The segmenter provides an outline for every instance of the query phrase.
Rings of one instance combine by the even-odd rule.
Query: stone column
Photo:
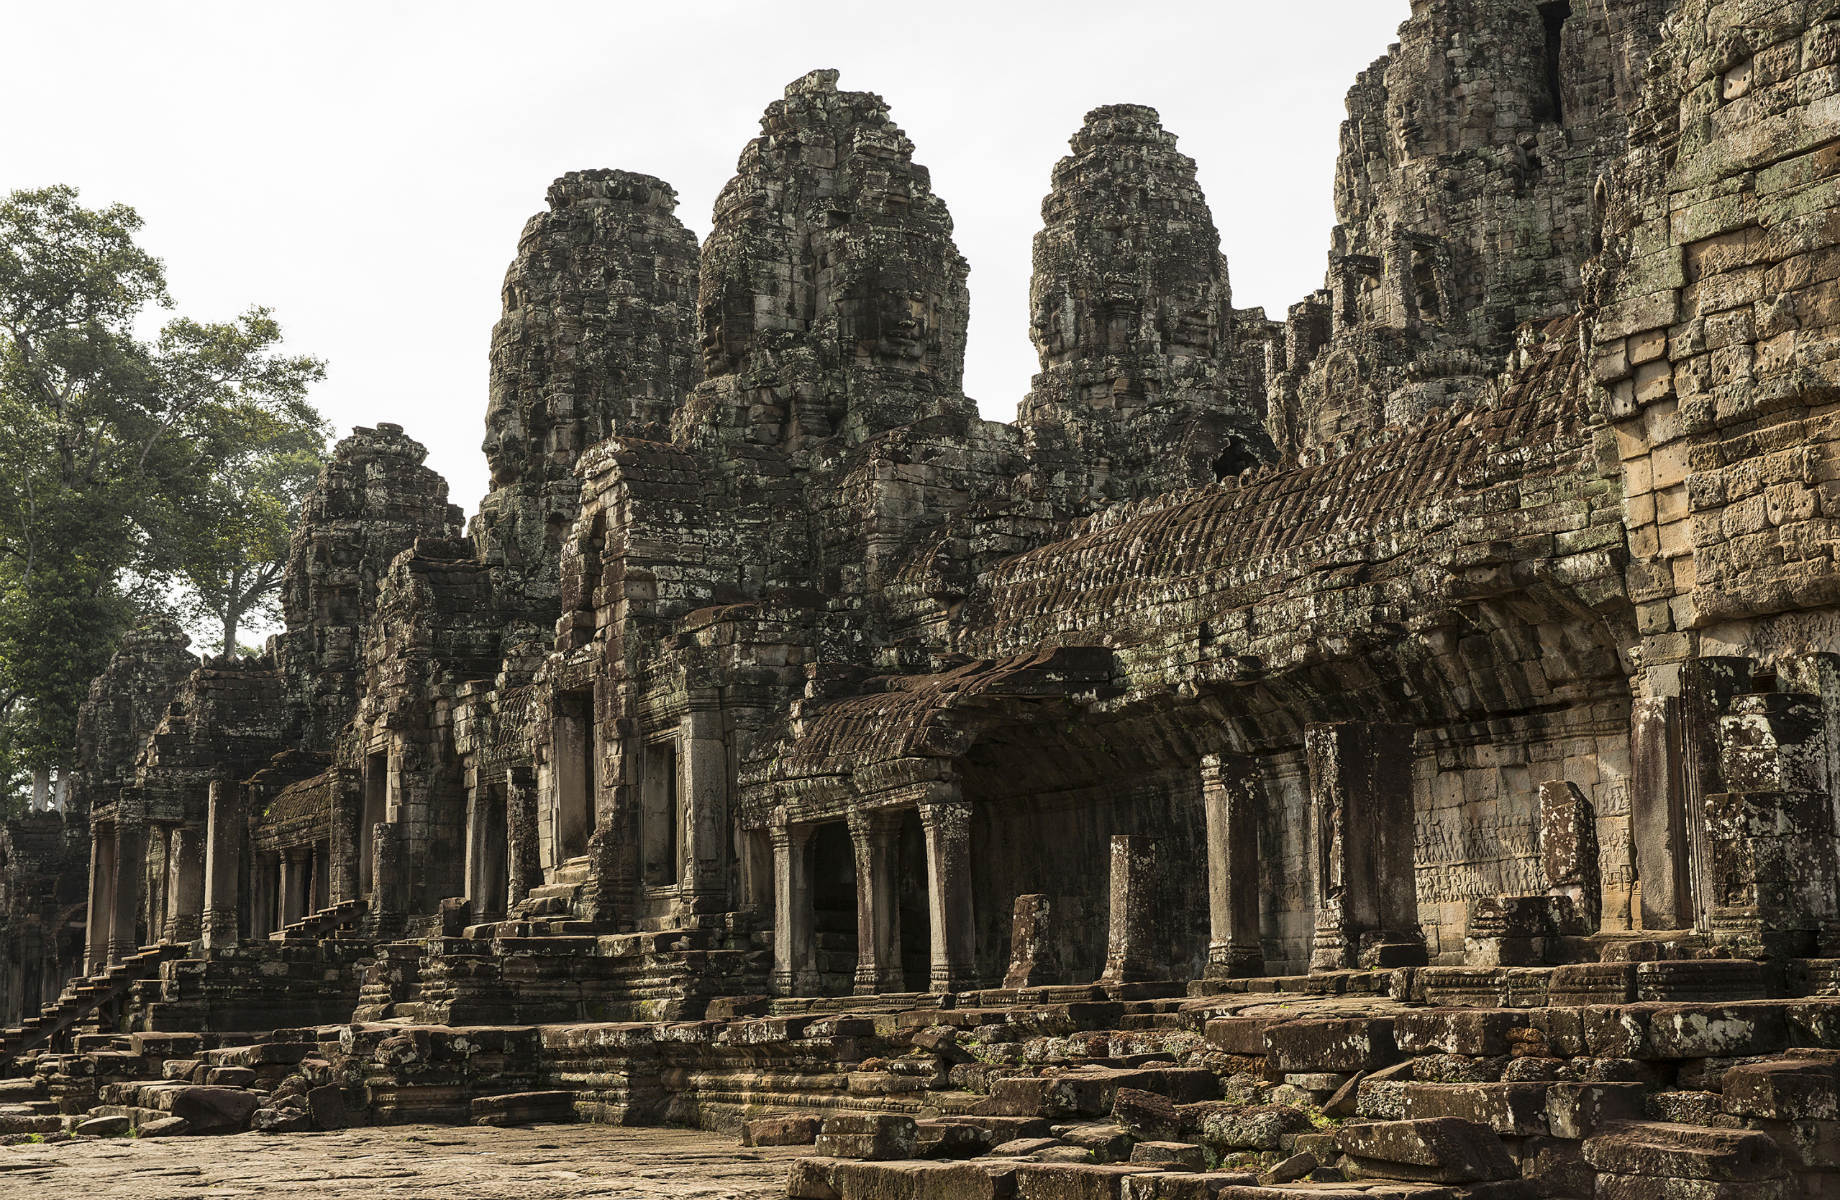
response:
[[[817,990],[813,957],[813,912],[807,853],[812,827],[782,824],[772,827],[775,893],[773,990],[780,995],[814,994]]]
[[[86,922],[86,942],[84,974],[92,975],[102,971],[109,963],[116,852],[115,832],[112,825],[97,824],[92,827],[92,848]]]
[[[1382,968],[1424,964],[1427,960],[1424,936],[1418,921],[1414,853],[1414,813],[1411,773],[1414,731],[1410,725],[1342,722],[1308,725],[1305,746],[1310,784],[1317,908],[1311,969]]]
[[[1549,901],[1554,907],[1555,926],[1561,934],[1586,936],[1596,933],[1601,925],[1602,903],[1601,874],[1594,807],[1578,786],[1565,780],[1544,781],[1540,787],[1541,822],[1540,845]]]
[[[1165,978],[1167,974],[1158,943],[1159,917],[1157,900],[1158,844],[1154,838],[1141,835],[1116,835],[1111,839],[1107,955],[1101,983],[1118,984]]]
[[[114,884],[108,944],[109,964],[119,963],[140,949],[136,925],[142,898],[142,886],[146,871],[147,831],[144,819],[138,811],[132,811],[126,797],[118,804],[115,828]]]
[[[1022,894],[1015,898],[1012,914],[1010,962],[1002,985],[1007,989],[1020,989],[1060,982],[1056,970],[1058,956],[1054,954],[1051,929],[1052,902],[1046,894]]]
[[[340,770],[337,775],[335,797],[331,818],[329,900],[334,905],[358,899],[362,896],[362,826],[365,795],[362,775],[348,770]]]
[[[723,735],[723,717],[719,709],[692,710],[682,721],[680,781],[682,799],[687,807],[684,823],[685,899],[691,912],[718,913],[732,908],[728,894],[728,863],[729,755]]]
[[[170,829],[163,825],[150,825],[147,830],[147,864],[144,892],[146,911],[146,936],[149,942],[165,941],[167,924],[170,914],[168,905],[169,845]]]
[[[1632,762],[1630,831],[1640,896],[1639,919],[1643,929],[1679,929],[1693,924],[1689,875],[1690,855],[1687,838],[1684,733],[1680,701],[1675,696],[1636,699],[1631,712],[1631,746]]]
[[[484,825],[489,807],[486,785],[476,783],[468,789],[465,812],[464,859],[465,866],[464,893],[469,903],[469,919],[475,923],[482,922],[486,915],[488,855],[492,840]]]
[[[238,887],[245,822],[239,791],[234,784],[221,780],[211,782],[209,789],[205,856],[202,934],[206,949],[219,949],[234,945],[238,939],[239,905]]]
[[[919,806],[927,859],[931,948],[931,989],[936,992],[953,992],[972,986],[974,975],[974,923],[969,838],[971,807],[968,801],[955,797],[923,800]]]
[[[1727,790],[1705,796],[1709,877],[1712,881],[1709,928],[1714,942],[1741,957],[1789,958],[1831,955],[1840,924],[1835,901],[1840,885],[1827,776],[1827,751],[1822,700],[1813,694],[1773,692],[1738,697],[1722,720],[1721,778]]]
[[[899,918],[896,885],[895,845],[898,828],[885,813],[852,812],[849,819],[855,870],[857,901],[857,936],[858,958],[853,990],[858,994],[869,995],[904,990],[904,981],[899,952]]]
[[[402,927],[407,916],[408,896],[406,851],[396,822],[378,822],[373,828],[373,887],[371,897],[371,913],[373,929],[379,937],[393,937]]]
[[[297,846],[284,850],[281,861],[280,886],[281,910],[279,924],[282,929],[304,918],[307,861],[305,851]]]
[[[1207,756],[1202,763],[1202,783],[1208,841],[1210,936],[1206,974],[1208,978],[1255,977],[1265,972],[1259,921],[1263,884],[1259,866],[1259,827],[1265,804],[1256,760],[1241,756]]]
[[[168,940],[180,943],[193,942],[201,936],[206,884],[206,832],[191,823],[174,828],[169,843],[170,878],[169,891],[169,917],[166,934]]]
[[[542,870],[538,834],[537,790],[534,770],[526,766],[514,766],[507,769],[506,789],[508,859],[508,906],[514,907],[526,898],[531,889],[542,882]]]

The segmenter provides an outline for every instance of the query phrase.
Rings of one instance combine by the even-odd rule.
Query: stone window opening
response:
[[[820,995],[846,995],[852,993],[858,960],[857,909],[858,900],[855,859],[847,823],[836,821],[818,827],[806,846],[808,877],[811,881],[813,963]]]
[[[1414,248],[1412,254],[1411,281],[1417,314],[1421,320],[1434,323],[1442,323],[1443,315],[1434,257],[1429,248]]]
[[[681,809],[676,742],[674,738],[647,744],[643,754],[641,788],[641,835],[643,851],[643,878],[648,886],[668,887],[681,883],[681,855],[683,816]]]
[[[1550,0],[1537,6],[1544,29],[1543,61],[1546,91],[1543,101],[1536,109],[1535,116],[1539,122],[1564,125],[1564,117],[1561,68],[1562,33],[1565,24],[1572,14],[1571,0]]]

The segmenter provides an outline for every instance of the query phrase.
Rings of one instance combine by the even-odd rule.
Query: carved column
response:
[[[1676,696],[1636,699],[1631,712],[1631,744],[1632,762],[1630,831],[1640,895],[1640,927],[1646,929],[1678,929],[1693,924],[1689,876],[1690,856],[1686,823],[1686,771],[1681,703]]]
[[[287,848],[283,853],[281,863],[280,884],[281,911],[279,925],[284,928],[305,917],[307,858],[303,848]]]
[[[1010,960],[1003,983],[1005,989],[1020,989],[1062,982],[1058,977],[1058,957],[1055,953],[1051,925],[1053,906],[1049,896],[1041,894],[1022,894],[1015,898],[1012,912]]]
[[[237,786],[225,781],[213,781],[209,787],[206,845],[204,912],[201,932],[207,950],[233,946],[238,939],[238,886],[241,851],[245,836],[243,808]]]
[[[865,995],[902,991],[904,984],[899,952],[899,922],[895,854],[898,826],[884,813],[851,812],[849,823],[854,858],[857,901],[857,936],[858,958],[853,991]]]
[[[723,716],[718,708],[694,710],[682,720],[681,752],[683,759],[680,777],[686,809],[685,822],[686,900],[692,913],[720,913],[732,907],[728,894],[729,794],[729,755],[723,735]]]
[[[814,994],[817,990],[813,957],[813,913],[807,849],[812,830],[811,826],[790,826],[782,823],[771,829],[775,889],[773,990],[780,995]]]
[[[362,776],[355,772],[341,769],[337,775],[330,833],[330,903],[335,905],[360,898],[362,894],[363,817],[365,802],[365,791]]]
[[[115,877],[116,841],[113,825],[96,824],[92,828],[92,847],[86,929],[85,974],[96,974],[105,968],[110,960],[110,947]]]
[[[1107,955],[1101,983],[1118,984],[1164,978],[1167,973],[1157,935],[1160,927],[1156,890],[1159,857],[1157,840],[1143,835],[1116,835],[1111,839]]]
[[[525,899],[532,888],[541,884],[542,872],[538,833],[538,795],[534,770],[526,766],[515,766],[507,769],[506,790],[508,856],[508,905],[515,906]]]
[[[373,887],[371,899],[371,917],[373,929],[379,937],[393,937],[401,930],[406,918],[408,899],[406,852],[397,823],[387,821],[376,823],[373,833]]]
[[[1207,756],[1201,766],[1208,843],[1210,935],[1206,973],[1207,978],[1255,977],[1265,972],[1259,923],[1263,883],[1259,868],[1259,826],[1264,808],[1264,797],[1256,761],[1242,756]]]
[[[144,818],[126,792],[117,806],[113,897],[108,944],[108,960],[112,965],[139,951],[139,939],[136,928],[142,897],[142,886],[146,872],[147,832]]]
[[[179,943],[195,942],[201,935],[205,896],[206,848],[205,830],[190,823],[173,828],[169,842],[169,917],[166,929],[166,939]]]
[[[1411,773],[1414,731],[1410,725],[1342,722],[1307,726],[1305,744],[1310,784],[1318,904],[1311,970],[1336,970],[1350,967],[1385,968],[1426,963],[1426,946],[1418,920],[1414,852],[1414,814]]]
[[[931,989],[936,992],[958,991],[972,985],[974,974],[974,922],[969,843],[971,805],[959,797],[923,800],[919,806],[927,859],[931,948]]]

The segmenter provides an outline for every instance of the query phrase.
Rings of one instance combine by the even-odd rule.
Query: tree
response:
[[[198,555],[196,540],[223,536],[222,522],[238,518],[234,481],[254,479],[264,446],[290,456],[323,439],[323,421],[305,398],[307,386],[324,375],[319,360],[277,352],[282,332],[268,311],[257,307],[228,323],[170,319],[152,341],[136,337],[134,323],[150,308],[171,308],[163,264],[134,243],[141,219],[125,204],[86,210],[71,187],[12,192],[0,205],[0,718],[0,776],[66,761],[82,696],[135,616],[159,605]]]

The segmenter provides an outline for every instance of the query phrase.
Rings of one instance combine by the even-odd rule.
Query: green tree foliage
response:
[[[306,398],[306,387],[324,374],[320,361],[278,352],[282,332],[267,310],[256,308],[224,324],[171,318],[152,340],[137,337],[134,324],[150,309],[171,307],[163,265],[134,242],[141,219],[126,205],[86,210],[70,186],[15,192],[0,202],[0,535],[0,781],[23,769],[68,761],[77,707],[130,622],[188,584],[194,610],[210,612],[232,637],[243,615],[261,610],[260,559],[284,554],[287,507],[298,498],[301,476],[325,446],[325,424]]]

